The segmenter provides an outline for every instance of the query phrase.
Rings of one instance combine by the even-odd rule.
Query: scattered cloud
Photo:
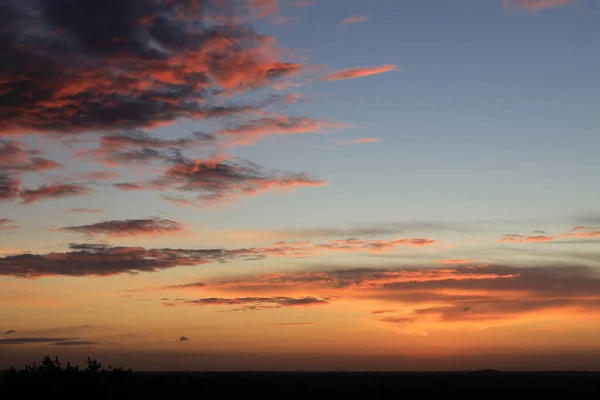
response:
[[[20,194],[22,200],[21,204],[31,204],[39,201],[46,200],[70,197],[83,196],[87,195],[91,192],[87,187],[76,184],[57,184],[55,185],[44,185],[34,189],[29,189],[23,190]]]
[[[63,166],[54,161],[37,156],[42,153],[37,150],[31,150],[23,143],[12,140],[0,140],[0,172],[5,173],[16,173],[39,172],[59,168]]]
[[[91,214],[104,213],[104,210],[102,209],[88,208],[73,208],[66,211],[72,213],[76,213]]]
[[[446,259],[444,260],[436,260],[433,262],[444,264],[450,264],[448,265],[455,264],[469,264],[474,262],[472,260],[464,259]]]
[[[74,340],[74,338],[62,338],[40,337],[21,337],[19,338],[10,338],[0,339],[0,345],[11,345],[30,344],[51,343],[55,343],[67,341]]]
[[[10,329],[6,331],[2,334],[6,335],[9,335],[17,332],[15,331],[17,330],[15,330]]]
[[[505,9],[509,10],[514,7],[527,10],[534,14],[541,10],[549,8],[554,8],[561,7],[574,2],[576,0],[504,0],[503,2]]]
[[[203,119],[257,110],[257,106],[222,102],[225,98],[218,95],[239,93],[271,85],[276,79],[296,74],[302,70],[302,65],[282,60],[274,41],[258,34],[242,20],[259,7],[261,14],[268,14],[277,3],[273,0],[210,0],[199,2],[191,0],[146,2],[142,5],[133,0],[105,3],[84,4],[47,0],[6,3],[1,14],[0,51],[4,61],[0,70],[0,89],[4,102],[0,133],[9,134],[38,132],[67,133],[121,129],[150,128],[174,122],[180,118]],[[244,2],[248,7],[237,7]]]
[[[367,21],[370,20],[371,16],[369,15],[353,15],[355,16],[350,16],[342,20],[341,24],[343,26],[351,24],[362,23]]]
[[[182,335],[179,339],[180,342],[192,340],[190,338],[183,336]]]
[[[93,171],[81,173],[77,176],[82,179],[94,181],[98,181],[113,180],[118,178],[119,174],[114,171]]]
[[[298,326],[315,325],[315,323],[313,322],[285,322],[283,323],[274,323],[262,324],[260,325],[267,326]]]
[[[126,236],[131,237],[145,235],[159,235],[179,233],[184,231],[183,225],[175,221],[154,217],[155,218],[138,219],[114,220],[99,222],[93,224],[74,226],[69,226],[58,229],[62,231],[81,233],[89,236],[102,235],[109,237],[122,237]]]
[[[535,243],[550,242],[565,239],[589,239],[600,238],[600,230],[596,230],[582,226],[578,226],[573,228],[570,232],[552,236],[542,235],[527,236],[516,234],[506,234],[499,242],[520,243]]]
[[[0,201],[12,200],[13,199],[18,198],[21,190],[21,180],[17,178],[7,174],[0,172]]]
[[[0,231],[5,230],[11,230],[19,228],[19,226],[15,224],[15,221],[11,219],[5,218],[0,218]]]
[[[322,80],[333,81],[351,79],[369,76],[383,73],[388,72],[397,71],[401,71],[395,65],[391,64],[385,64],[380,66],[374,67],[357,67],[336,71],[330,74],[324,76],[320,78]]]

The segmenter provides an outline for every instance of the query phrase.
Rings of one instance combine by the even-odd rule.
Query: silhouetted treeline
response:
[[[582,398],[600,398],[600,373],[569,372],[527,373],[506,373],[490,370],[486,370],[473,373],[419,373],[333,372],[327,373],[305,372],[176,372],[137,373],[110,365],[105,370],[97,360],[88,359],[86,368],[73,367],[68,363],[64,367],[57,358],[46,357],[39,365],[33,364],[27,366],[22,370],[11,368],[0,381],[0,393],[17,395],[23,399],[31,395],[67,397],[74,396],[121,398],[169,398],[192,395],[201,398],[237,398],[334,399],[396,399],[419,396],[454,395],[470,394],[482,397],[515,396],[539,397],[552,395],[571,399]]]

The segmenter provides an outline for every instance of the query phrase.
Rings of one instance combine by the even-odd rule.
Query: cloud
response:
[[[373,143],[376,143],[381,141],[380,139],[374,138],[365,137],[363,138],[359,138],[344,140],[338,140],[334,142],[337,144],[345,145],[352,144]]]
[[[565,239],[589,239],[600,238],[600,230],[596,230],[584,227],[585,226],[577,226],[572,229],[571,232],[561,234],[553,236],[541,235],[527,236],[516,234],[508,234],[498,241],[500,242],[517,243],[537,243],[550,242]]]
[[[341,24],[344,26],[345,25],[360,23],[366,22],[367,21],[371,19],[370,15],[353,15],[355,16],[350,16],[342,20]]]
[[[46,276],[108,276],[126,273],[131,274],[143,272],[152,272],[182,266],[192,266],[218,262],[227,262],[237,259],[257,259],[265,256],[246,249],[236,250],[212,249],[146,249],[139,247],[121,247],[98,244],[70,244],[68,252],[56,252],[44,254],[23,254],[0,257],[0,275],[28,278],[36,278]]]
[[[370,312],[369,314],[372,315],[377,315],[387,313],[392,313],[397,311],[394,309],[383,309],[381,310],[375,310]]]
[[[274,41],[258,34],[242,20],[258,1],[208,0],[200,2],[191,0],[139,2],[134,0],[88,1],[84,4],[61,0],[25,0],[3,4],[0,23],[4,27],[0,33],[0,90],[4,115],[0,123],[0,134],[11,134],[37,132],[70,133],[156,127],[183,118],[200,119],[224,116],[256,110],[256,106],[232,103],[223,104],[223,94],[241,93],[270,85],[276,79],[296,74],[302,70],[301,65],[281,60]],[[260,5],[272,4],[263,0]]]
[[[51,344],[53,345],[66,346],[83,346],[94,345],[98,343],[94,341],[77,341],[74,340],[70,341],[62,341],[54,343]]]
[[[77,175],[82,179],[96,181],[113,180],[117,178],[118,178],[119,174],[117,172],[111,171],[93,171],[89,172],[85,172]]]
[[[395,65],[391,64],[385,64],[380,66],[374,67],[357,67],[336,71],[320,78],[321,80],[334,81],[341,80],[358,78],[373,75],[394,71],[400,71]]]
[[[9,335],[17,332],[15,331],[17,330],[15,330],[10,329],[6,331],[2,334],[6,335]]]
[[[67,212],[74,213],[84,213],[91,214],[104,213],[104,210],[102,209],[86,208],[74,208],[67,210]]]
[[[26,189],[20,192],[20,196],[22,199],[22,204],[31,204],[40,201],[45,200],[89,195],[90,189],[84,186],[76,184],[57,184],[55,185],[46,185],[40,186],[36,189]]]
[[[19,226],[14,224],[15,221],[11,219],[5,218],[0,218],[0,231],[5,230],[10,230],[19,228]]]
[[[138,219],[114,220],[99,222],[93,224],[74,226],[69,226],[58,229],[64,231],[80,233],[91,236],[98,235],[104,235],[110,237],[123,237],[127,236],[131,237],[145,235],[160,235],[178,233],[183,232],[184,228],[183,225],[175,221],[154,217],[155,218]]]
[[[146,132],[137,130],[128,131],[120,132],[100,137],[98,147],[94,149],[82,149],[77,152],[79,157],[87,158],[99,163],[113,167],[137,164],[145,164],[155,161],[163,161],[168,160],[175,155],[174,151],[193,148],[213,146],[217,143],[214,135],[201,132],[194,133],[191,137],[176,139],[162,139],[154,137]]]
[[[262,324],[260,325],[267,326],[298,326],[315,325],[315,323],[313,322],[287,322],[285,323],[274,323]]]
[[[510,10],[513,6],[519,8],[527,10],[534,14],[541,10],[548,8],[555,8],[567,5],[574,2],[576,0],[504,0],[503,2],[505,9]]]
[[[74,338],[59,338],[37,337],[30,337],[26,338],[22,337],[20,338],[12,338],[0,339],[0,345],[13,345],[28,344],[51,343],[55,343],[67,341],[74,340]]]
[[[0,170],[0,201],[12,200],[19,197],[20,192],[21,188],[21,180],[19,179],[3,173]]]
[[[293,298],[298,296],[322,299],[340,298],[352,308],[351,302],[378,302],[383,306],[369,313],[376,317],[390,313],[377,321],[390,324],[401,325],[409,331],[435,329],[444,329],[445,324],[474,324],[481,327],[497,325],[516,324],[537,318],[546,319],[578,319],[586,321],[600,311],[600,268],[576,264],[520,265],[498,265],[483,266],[460,265],[450,268],[418,268],[402,267],[381,269],[365,268],[330,270],[319,270],[248,276],[229,276],[222,280],[206,281],[201,293],[216,293],[220,297],[200,299],[201,305],[246,305],[270,308],[270,304],[262,304],[260,299]],[[244,306],[234,310],[246,310]],[[271,293],[278,296],[268,297]]]
[[[136,183],[125,182],[114,185],[121,189],[128,190],[138,190],[151,189],[165,191],[177,191],[185,193],[199,193],[195,199],[204,204],[213,204],[233,201],[238,196],[254,195],[272,188],[291,189],[298,186],[323,186],[326,182],[303,173],[290,173],[275,171],[269,171],[258,165],[244,160],[193,160],[179,154],[170,161],[170,166],[165,169],[161,175],[151,181]],[[183,205],[187,203],[185,199],[178,198],[170,195],[166,197]],[[196,201],[188,200],[189,204],[196,204]]]
[[[253,11],[257,12],[259,17],[265,17],[277,13],[279,10],[279,0],[250,0],[249,7]]]
[[[311,133],[316,133],[328,128],[349,128],[351,125],[327,122],[305,117],[278,116],[276,117],[264,117],[240,124],[235,124],[220,131],[217,134],[222,137],[229,138],[233,145],[243,145],[254,144],[266,136],[281,134],[285,135]]]
[[[276,309],[290,307],[303,307],[330,304],[326,299],[311,297],[290,297],[278,296],[276,297],[254,297],[232,298],[204,298],[192,300],[182,300],[181,303],[199,306],[240,306],[228,311],[246,311],[255,310]]]
[[[190,338],[183,336],[182,335],[179,339],[180,342],[192,340]]]
[[[195,266],[217,262],[224,263],[236,260],[257,260],[269,257],[306,257],[326,254],[334,252],[361,252],[378,253],[391,251],[400,246],[420,248],[435,243],[435,240],[418,238],[402,238],[390,240],[364,240],[356,239],[334,240],[323,243],[301,242],[278,242],[268,247],[233,249],[175,249],[171,248],[147,249],[140,247],[112,246],[104,244],[69,244],[69,251],[43,254],[22,254],[0,257],[0,275],[33,278],[45,276],[108,276],[125,273],[153,272],[180,266]]]
[[[32,172],[41,172],[62,167],[62,165],[54,161],[37,156],[42,152],[35,150],[31,150],[23,143],[11,140],[0,140],[0,172],[5,174],[10,173],[14,174]]]

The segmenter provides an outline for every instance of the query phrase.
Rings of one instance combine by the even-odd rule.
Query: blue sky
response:
[[[153,333],[146,343],[172,352],[164,336],[189,328],[204,344],[185,344],[200,352],[237,324],[299,322],[318,325],[314,338],[348,334],[359,343],[368,334],[382,335],[381,353],[401,337],[414,345],[430,334],[431,344],[452,352],[471,343],[493,350],[494,336],[526,349],[525,336],[543,330],[545,350],[564,350],[578,329],[592,336],[600,327],[584,321],[597,316],[600,292],[589,289],[597,282],[600,190],[598,116],[600,101],[598,0],[561,0],[345,1],[319,0],[298,8],[293,0],[239,0],[249,8],[239,14],[260,34],[277,40],[251,48],[252,33],[213,32],[213,43],[177,18],[169,27],[137,25],[131,29],[156,36],[170,52],[146,54],[144,35],[120,39],[117,22],[106,22],[116,35],[110,38],[76,27],[56,33],[69,53],[53,46],[35,56],[62,67],[44,73],[19,59],[25,51],[16,45],[5,50],[8,68],[0,69],[0,102],[9,108],[0,128],[1,176],[23,181],[16,192],[5,194],[0,184],[0,285],[15,294],[0,296],[0,314],[8,317],[6,330],[41,324],[52,330],[43,312],[46,303],[53,303],[65,324],[99,324],[116,336],[125,327],[109,323],[111,307],[121,307],[121,319],[139,311],[141,323]],[[252,126],[248,120],[298,116],[316,124],[344,124],[303,133],[260,135],[259,129],[243,131],[256,142],[232,146],[224,128]],[[205,120],[195,106],[233,104],[252,104],[252,110]],[[235,348],[244,352],[243,340],[269,352],[261,332],[239,330]],[[143,149],[157,153],[145,162],[111,161],[120,151]],[[145,132],[145,144],[117,144],[114,149],[91,151],[115,138],[131,138],[133,130]],[[41,48],[49,44],[16,26],[1,33]],[[84,195],[29,194],[40,186],[65,191],[64,184],[91,191]],[[208,153],[220,155],[221,176],[205,165]],[[60,168],[27,167],[37,157],[63,164]],[[206,49],[229,41],[239,45],[216,56]],[[219,321],[210,335],[188,320]],[[214,314],[213,308],[233,304],[246,313]],[[195,132],[215,134],[208,145],[191,140]],[[239,158],[261,166],[265,178],[251,177],[255,164],[236,164]],[[118,177],[93,179],[84,172],[118,172]],[[356,317],[390,309],[400,317]],[[166,201],[165,197],[181,195],[190,201],[186,206]],[[140,190],[122,191],[116,182],[137,183]],[[396,70],[360,76],[360,72],[388,66]],[[86,320],[95,301],[101,303],[97,319]],[[568,332],[561,338],[549,334],[563,322]],[[355,71],[352,79],[334,80],[331,74]],[[163,145],[153,140],[187,139],[186,144]],[[49,11],[61,3],[57,0],[39,0]],[[140,11],[140,21],[152,20],[152,9]],[[16,302],[24,305],[22,316],[9,312]],[[599,340],[587,338],[587,350],[600,348]],[[289,71],[277,64],[281,60],[295,64]],[[138,352],[149,351],[138,343],[127,343]],[[47,92],[23,89],[24,81]],[[206,80],[182,79],[183,71]],[[474,311],[458,318],[454,308]],[[259,298],[249,306],[238,298]],[[210,248],[205,258],[192,251]],[[291,188],[280,190],[283,175]],[[84,21],[90,11],[76,10]],[[451,329],[466,335],[457,340]],[[311,307],[294,307],[308,300]],[[295,101],[282,101],[290,93]]]

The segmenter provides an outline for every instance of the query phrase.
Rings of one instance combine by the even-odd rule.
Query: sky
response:
[[[468,370],[486,368],[510,370],[600,370],[600,196],[598,110],[600,104],[598,0],[333,1],[329,0],[101,0],[24,0],[0,4],[0,368],[23,365],[53,354],[79,364],[89,356],[137,370]]]

